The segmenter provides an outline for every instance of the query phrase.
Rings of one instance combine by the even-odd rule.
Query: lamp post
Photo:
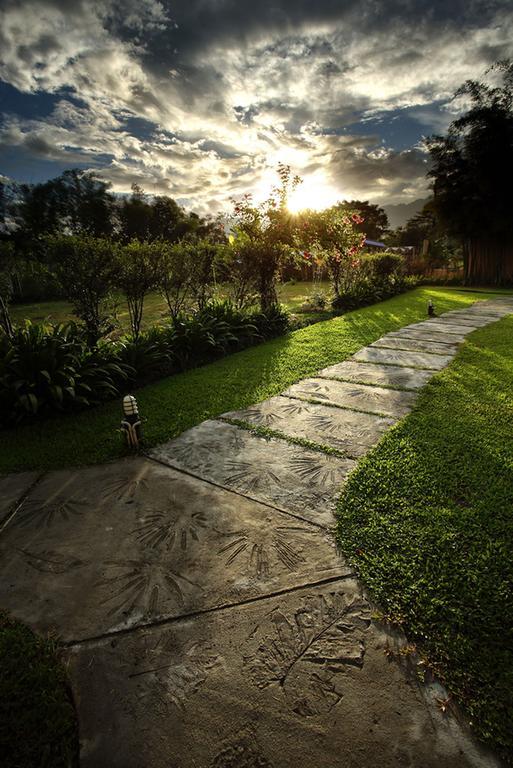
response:
[[[123,398],[123,418],[121,424],[121,428],[125,435],[127,445],[132,448],[138,448],[142,435],[141,421],[138,410],[136,399],[133,395],[128,395]]]

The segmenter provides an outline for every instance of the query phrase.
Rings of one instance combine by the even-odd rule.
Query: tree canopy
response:
[[[433,164],[429,174],[433,180],[434,210],[450,235],[458,237],[463,243],[467,279],[472,282],[509,282],[513,280],[513,218],[511,212],[511,180],[513,176],[513,61],[497,62],[487,73],[495,82],[489,83],[468,80],[454,95],[468,100],[470,108],[461,116],[452,122],[446,136],[432,136],[426,142]]]

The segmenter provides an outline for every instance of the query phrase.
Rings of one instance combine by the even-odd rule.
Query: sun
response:
[[[328,184],[319,179],[311,178],[305,178],[301,184],[290,194],[287,203],[288,210],[292,213],[297,213],[306,209],[315,210],[322,210],[335,204],[341,197],[340,193]]]

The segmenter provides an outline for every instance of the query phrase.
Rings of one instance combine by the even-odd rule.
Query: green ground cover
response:
[[[407,634],[457,700],[463,704],[478,734],[513,761],[513,428],[513,316],[473,333],[451,365],[427,384],[410,416],[386,435],[380,445],[364,459],[350,478],[338,508],[338,538],[341,546],[384,613],[401,621]]]
[[[0,677],[0,746],[1,764],[7,768],[73,768],[78,765],[78,736],[76,718],[64,667],[58,662],[55,643],[52,639],[39,637],[33,634],[31,630],[0,611],[0,665],[2,671]]]
[[[327,321],[318,323],[222,359],[214,363],[164,379],[137,390],[137,398],[144,423],[145,443],[147,447],[166,441],[205,419],[217,416],[225,411],[245,407],[278,393],[299,379],[346,358],[387,332],[424,318],[428,298],[433,299],[439,312],[467,306],[476,300],[490,298],[488,293],[468,292],[439,288],[418,288],[413,291]],[[33,423],[0,434],[0,473],[28,469],[48,469],[101,462],[124,455],[125,450],[118,431],[121,413],[119,401],[112,401],[85,412]]]

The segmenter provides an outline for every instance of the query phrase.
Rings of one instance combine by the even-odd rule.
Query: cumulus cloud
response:
[[[51,93],[58,97],[52,113],[43,119],[22,118],[4,104],[0,140],[4,146],[20,147],[33,156],[63,162],[88,164],[102,171],[118,191],[126,191],[135,180],[152,192],[169,194],[205,213],[225,206],[230,196],[248,191],[263,192],[271,179],[270,169],[280,161],[290,163],[295,171],[309,178],[314,189],[328,188],[331,197],[363,197],[382,202],[403,202],[425,194],[427,157],[418,144],[422,134],[445,130],[457,109],[450,100],[455,88],[468,77],[477,77],[496,59],[512,54],[513,14],[506,0],[456,0],[450,4],[436,0],[393,0],[389,4],[331,0],[263,0],[258,4],[244,0],[80,0],[4,0],[0,14],[0,78],[24,94]],[[418,134],[408,147],[390,137],[399,136],[407,114],[410,127],[418,123]],[[396,127],[385,140],[378,127],[393,118]],[[372,135],[364,128],[372,123]]]

